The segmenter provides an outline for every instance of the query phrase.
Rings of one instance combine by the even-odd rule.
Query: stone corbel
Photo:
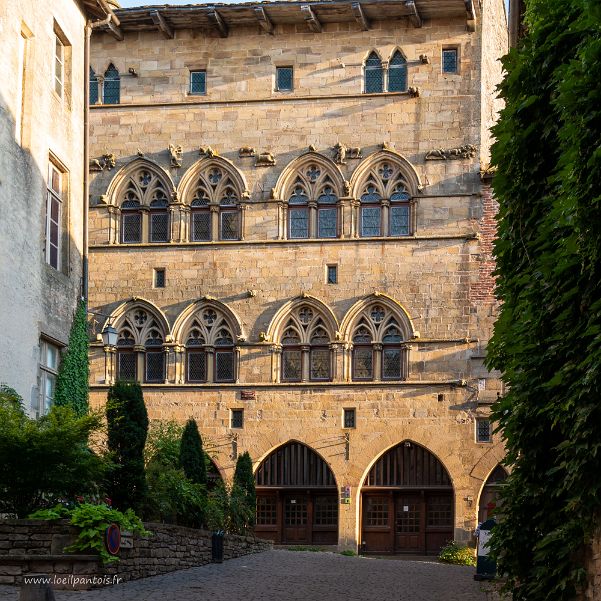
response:
[[[253,157],[257,156],[256,155],[256,149],[253,147],[248,146],[244,146],[239,149],[238,154],[240,158]]]
[[[255,163],[255,167],[261,167],[276,166],[276,160],[274,156],[271,152],[263,152],[258,155]]]
[[[90,172],[100,172],[105,170],[109,170],[113,169],[116,165],[116,156],[111,153],[104,153],[101,158],[94,159],[90,159],[89,166]]]
[[[170,166],[173,168],[179,168],[182,166],[183,154],[182,145],[177,145],[169,144],[168,148],[170,156]]]
[[[210,147],[212,146],[208,146],[204,147],[199,147],[199,152],[200,156],[212,158],[212,157],[219,156],[217,152]]]
[[[459,147],[447,149],[435,149],[430,151],[425,154],[425,160],[451,160],[470,159],[476,156],[477,149],[475,145],[470,144],[466,144]]]

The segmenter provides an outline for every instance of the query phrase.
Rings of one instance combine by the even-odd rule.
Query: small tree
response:
[[[106,410],[108,433],[107,439],[108,447],[113,455],[113,460],[116,464],[112,475],[111,490],[111,496],[114,506],[122,510],[130,508],[138,510],[144,501],[147,489],[144,465],[144,449],[148,432],[148,418],[140,384],[127,382],[118,382],[109,389]]]
[[[255,523],[256,501],[256,496],[255,481],[252,468],[252,460],[248,452],[244,452],[238,459],[236,464],[231,495],[231,503],[235,506],[238,502],[241,506],[239,514],[244,516],[243,530],[248,530],[253,528]]]
[[[202,442],[195,419],[188,419],[182,435],[180,450],[180,463],[187,478],[197,484],[206,485],[207,481],[207,474],[205,460],[202,446]]]
[[[57,377],[54,404],[58,406],[69,406],[79,415],[84,415],[88,410],[89,382],[88,347],[89,342],[87,329],[86,310],[85,302],[81,301],[76,311],[71,328],[68,348],[62,359]]]

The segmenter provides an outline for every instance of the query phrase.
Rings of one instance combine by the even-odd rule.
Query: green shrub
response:
[[[61,499],[74,499],[76,495],[91,493],[101,494],[104,490],[105,478],[109,463],[89,448],[88,441],[91,434],[101,429],[102,421],[100,415],[92,414],[79,417],[70,407],[53,407],[48,414],[36,420],[26,416],[21,407],[12,402],[0,403],[0,513],[15,513],[22,518],[37,509],[54,505]]]
[[[121,510],[130,509],[138,510],[144,502],[147,490],[144,461],[144,451],[148,430],[148,418],[141,387],[138,383],[118,382],[109,388],[106,409],[108,435],[107,440],[108,448],[115,463],[115,468],[112,473],[110,493],[114,505]]]
[[[22,411],[24,410],[23,401],[22,397],[12,388],[4,383],[0,383],[0,404],[7,404],[14,406]]]
[[[256,494],[255,481],[252,466],[252,460],[249,453],[245,451],[237,460],[234,476],[230,503],[234,503],[234,509],[230,511],[233,522],[232,526],[241,532],[246,532],[252,530],[255,523],[256,501]]]
[[[103,563],[118,561],[118,557],[109,554],[105,546],[105,531],[113,523],[118,524],[121,530],[146,535],[150,535],[139,518],[130,508],[123,513],[104,504],[99,505],[84,503],[71,508],[66,507],[60,504],[52,508],[35,512],[29,515],[30,519],[50,520],[69,519],[71,525],[75,526],[79,531],[78,537],[75,543],[65,548],[65,552],[88,552],[92,550],[98,553]]]
[[[357,556],[357,553],[355,551],[351,550],[344,550],[340,552],[341,555],[348,556],[353,556],[353,557]]]
[[[183,429],[180,423],[170,420],[150,420],[147,439],[144,452],[145,462],[147,466],[151,463],[157,463],[161,465],[177,468],[181,465],[179,462],[181,441]]]
[[[189,419],[183,431],[180,449],[180,463],[187,478],[197,484],[206,485],[207,481],[207,473],[201,438],[198,429],[195,419]]]
[[[467,546],[451,540],[446,546],[442,548],[439,554],[438,558],[441,562],[458,565],[475,566],[476,562],[474,551]]]
[[[54,404],[58,406],[69,406],[79,415],[84,415],[88,410],[89,382],[89,371],[88,352],[89,342],[87,326],[87,314],[85,302],[82,300],[79,304],[72,323],[67,350],[63,356],[59,367],[54,398]]]

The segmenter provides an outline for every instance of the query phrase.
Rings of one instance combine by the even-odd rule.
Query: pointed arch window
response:
[[[359,318],[352,335],[353,348],[352,353],[352,378],[359,381],[380,380],[388,380],[397,381],[406,379],[408,372],[408,349],[405,343],[405,336],[402,330],[397,317],[387,306],[375,304],[366,308]]]
[[[228,171],[228,167],[220,163],[209,162],[198,174],[196,183],[189,203],[191,208],[190,221],[190,240],[196,242],[216,240],[233,241],[241,239],[243,226],[242,221],[241,200],[243,192],[240,188],[234,175]]]
[[[186,381],[190,383],[217,382],[234,382],[236,378],[236,356],[233,331],[227,319],[223,313],[213,306],[207,306],[196,311],[191,319],[186,338]]]
[[[130,173],[120,190],[121,228],[121,242],[125,244],[138,243],[146,241],[153,243],[170,242],[170,220],[168,188],[162,177],[150,166],[142,165]]]
[[[310,161],[298,169],[292,185],[286,196],[288,200],[288,239],[325,238],[336,238],[339,234],[338,228],[339,200],[334,181],[334,175],[329,172],[328,168],[317,162]]]
[[[388,92],[401,92],[407,90],[407,63],[405,58],[399,50],[396,50],[393,54],[389,63],[388,74]]]
[[[103,104],[120,104],[120,77],[119,72],[113,64],[111,63],[104,74],[103,89]]]
[[[384,72],[382,62],[378,54],[374,51],[372,51],[367,58],[364,65],[364,93],[379,93],[384,91]]]
[[[98,103],[99,95],[99,84],[98,79],[92,67],[90,67],[89,72],[89,101],[90,105],[94,105]]]
[[[332,377],[332,352],[330,348],[331,336],[328,331],[324,318],[309,305],[302,305],[293,311],[284,328],[280,342],[282,347],[281,370],[281,380],[290,382],[309,381],[330,381]]]
[[[376,163],[370,170],[363,185],[360,186],[359,233],[360,237],[394,237],[411,235],[411,196],[409,192],[408,185],[399,167],[395,162],[384,159]]]
[[[166,378],[166,352],[164,346],[165,335],[159,321],[150,311],[140,306],[129,309],[117,327],[118,332],[117,351],[117,380],[142,381],[148,383],[163,383]]]

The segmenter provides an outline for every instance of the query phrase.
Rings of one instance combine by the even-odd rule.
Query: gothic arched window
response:
[[[398,165],[392,160],[382,159],[375,163],[368,173],[360,189],[359,233],[361,237],[400,236],[411,235],[410,205],[411,197],[407,183]]]
[[[195,242],[217,240],[229,241],[240,240],[242,236],[241,200],[243,192],[238,184],[239,178],[234,175],[224,161],[207,161],[197,173],[191,191],[188,201],[191,209],[190,224],[190,240]]]
[[[405,336],[399,324],[399,319],[387,306],[379,304],[372,304],[362,311],[352,331],[352,380],[403,380],[407,378],[408,364],[407,348],[405,344]]]
[[[405,58],[399,50],[396,50],[393,54],[389,63],[388,74],[388,92],[399,92],[407,90],[407,62]]]
[[[384,72],[382,62],[377,52],[373,51],[367,57],[364,66],[364,93],[379,93],[384,91]]]
[[[186,354],[186,381],[191,383],[214,382],[234,382],[236,378],[234,339],[233,330],[226,316],[217,308],[210,305],[197,310],[190,319],[185,338]]]
[[[126,312],[122,319],[117,324],[118,335],[117,348],[117,380],[140,381],[151,383],[163,383],[166,378],[166,355],[164,347],[165,333],[159,319],[154,316],[151,311],[142,306],[134,306]]]
[[[140,165],[129,174],[120,189],[124,191],[120,194],[121,222],[121,242],[125,244],[130,243],[139,243],[147,240],[152,243],[168,242],[170,237],[169,201],[167,184],[154,168],[149,165]],[[148,225],[144,226],[145,220],[144,213],[148,211]]]
[[[120,104],[120,79],[119,72],[113,64],[111,63],[104,74],[103,91],[103,104]]]
[[[339,235],[338,220],[338,197],[334,180],[335,176],[327,167],[316,161],[309,161],[294,171],[296,175],[284,197],[288,200],[288,239],[325,238],[335,238]]]
[[[99,92],[99,84],[98,79],[92,67],[90,65],[89,74],[89,104],[94,105],[98,102]]]
[[[330,345],[331,337],[328,332],[324,318],[310,305],[300,305],[291,314],[283,330],[280,341],[282,347],[281,368],[281,381],[331,381],[331,354]]]

